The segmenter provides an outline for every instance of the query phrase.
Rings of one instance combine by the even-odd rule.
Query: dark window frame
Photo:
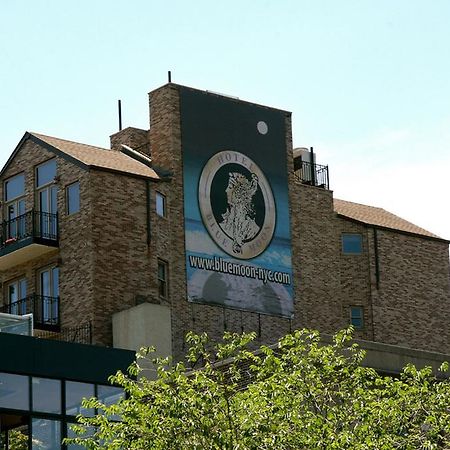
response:
[[[26,172],[22,171],[4,180],[3,185],[4,192],[3,193],[3,199],[6,204],[17,200],[20,199],[26,195],[26,180],[25,173]],[[13,197],[8,198],[7,193],[7,184],[12,181],[16,178],[18,178],[19,177],[23,177],[23,192],[20,194]]]
[[[68,215],[72,215],[77,213],[80,212],[81,208],[80,184],[79,180],[78,180],[66,185],[65,190],[66,210],[66,214]],[[71,212],[70,207],[70,197],[69,193],[71,192],[70,189],[77,185],[78,187],[78,209],[74,211]]]
[[[363,237],[361,233],[352,233],[346,232],[341,234],[341,251],[343,255],[363,255]],[[356,236],[360,242],[346,242],[346,238],[355,238]],[[354,246],[359,245],[360,246],[356,249],[351,248],[350,246]]]
[[[12,304],[10,300],[10,289],[9,291],[11,285],[17,285],[17,298],[16,302],[19,302],[15,308],[17,308],[18,312],[10,312],[13,314],[22,315],[26,313],[26,298],[30,295],[29,290],[29,280],[26,274],[21,275],[13,278],[4,282],[3,284],[4,306],[9,305],[12,309]],[[25,296],[22,290],[23,284],[22,286],[21,282],[25,281]],[[19,314],[19,310],[24,311]]]
[[[46,187],[50,186],[51,184],[55,183],[55,180],[57,177],[58,166],[56,157],[53,157],[41,163],[36,165],[34,170],[35,176],[35,191],[39,191]],[[40,168],[54,161],[55,163],[55,170],[54,177],[46,182],[42,184],[39,184],[39,168]]]
[[[355,329],[356,330],[362,330],[365,328],[364,313],[364,307],[359,305],[352,305],[354,306],[350,306],[350,312],[349,310],[350,319],[350,323]],[[357,312],[359,314],[353,314]]]
[[[160,217],[167,217],[167,196],[158,191],[155,191],[155,208],[156,214]],[[162,211],[161,210],[160,212],[158,199],[161,199]]]
[[[167,299],[169,291],[168,286],[168,276],[169,270],[167,261],[161,260],[163,259],[158,259],[157,273],[158,285],[158,293],[159,297],[163,299]],[[163,270],[163,276],[161,276],[160,269],[161,267]]]

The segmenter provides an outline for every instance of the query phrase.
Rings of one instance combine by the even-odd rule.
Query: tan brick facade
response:
[[[59,178],[57,182],[58,190],[57,200],[58,206],[60,238],[59,247],[47,255],[30,261],[2,272],[2,289],[3,303],[6,303],[6,286],[8,282],[16,278],[25,276],[27,280],[27,294],[38,293],[38,282],[39,270],[56,266],[60,268],[61,327],[72,327],[88,321],[93,317],[93,309],[91,303],[93,288],[92,268],[90,262],[91,255],[85,250],[91,246],[92,238],[90,222],[91,210],[89,197],[90,191],[88,173],[61,158],[57,157],[57,171]],[[55,158],[55,154],[28,140],[19,151],[4,173],[2,179],[4,180],[23,171],[25,175],[25,199],[27,211],[37,207],[35,189],[35,170],[36,166],[50,159]],[[65,187],[76,181],[80,181],[80,200],[82,207],[78,213],[68,216],[66,210]],[[2,197],[4,183],[1,183]],[[2,218],[5,214],[2,207]]]
[[[183,335],[190,330],[208,332],[214,339],[219,338],[224,330],[241,331],[256,331],[260,342],[270,342],[294,328],[305,327],[316,328],[326,333],[331,333],[350,324],[350,306],[362,306],[364,313],[364,328],[356,331],[356,336],[364,339],[444,352],[450,351],[450,309],[448,243],[385,230],[378,230],[377,253],[378,265],[375,261],[373,229],[337,216],[333,208],[333,195],[331,191],[303,184],[295,179],[293,171],[292,142],[290,116],[286,116],[291,213],[291,223],[295,294],[295,314],[292,320],[186,302],[184,239],[183,221],[178,219],[170,234],[171,248],[171,294],[174,352],[177,357],[182,355]],[[170,214],[177,218],[183,217],[182,162],[179,105],[176,85],[167,85],[150,94],[151,123],[150,140],[154,164],[172,171]],[[341,233],[360,233],[363,237],[363,253],[359,255],[343,255],[341,249]],[[397,257],[403,264],[384,255],[394,250]],[[418,289],[429,293],[427,298],[417,295]],[[441,332],[438,336],[432,332],[438,322]],[[399,279],[403,281],[402,289],[394,289]],[[395,244],[386,242],[389,235],[395,238]],[[378,288],[376,278],[376,264],[379,271]]]
[[[329,334],[349,324],[351,306],[361,306],[364,312],[364,328],[355,332],[358,338],[450,353],[450,306],[448,242],[370,226],[338,216],[333,207],[333,191],[303,184],[294,176],[290,114],[286,114],[287,145],[295,301],[294,317],[289,319],[192,303],[186,301],[186,276],[184,242],[183,177],[179,93],[176,85],[169,84],[150,93],[150,131],[128,128],[110,137],[115,152],[124,144],[151,155],[153,166],[162,175],[160,180],[99,169],[82,167],[58,152],[52,152],[29,139],[22,145],[2,175],[1,191],[5,179],[22,171],[26,172],[26,209],[34,208],[34,171],[36,165],[50,158],[56,157],[60,235],[59,247],[45,256],[1,272],[4,304],[6,300],[5,287],[8,281],[24,275],[28,278],[28,292],[36,292],[36,279],[39,268],[54,265],[60,267],[60,305],[61,327],[72,327],[89,320],[93,326],[93,342],[104,345],[112,344],[112,315],[142,302],[159,303],[171,307],[172,347],[175,358],[182,358],[184,335],[189,331],[206,332],[216,340],[226,331],[256,331],[258,343],[271,343],[280,336],[296,328],[309,327]],[[65,187],[75,181],[80,181],[81,211],[70,216],[66,214]],[[341,233],[357,233],[362,235],[363,251],[361,255],[343,255],[341,249]],[[160,298],[158,291],[158,260],[168,264],[168,298]],[[156,215],[156,192],[166,196],[167,217]]]

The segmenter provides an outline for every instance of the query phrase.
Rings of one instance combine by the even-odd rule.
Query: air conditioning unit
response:
[[[300,147],[293,150],[294,164],[294,169],[298,174],[301,180],[306,183],[312,183],[315,169],[313,164],[316,164],[316,154],[313,152],[312,147],[309,149],[305,147]]]

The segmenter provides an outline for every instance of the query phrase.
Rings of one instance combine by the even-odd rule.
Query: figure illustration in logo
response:
[[[233,172],[229,174],[228,186],[225,191],[227,195],[227,200],[228,204],[227,211],[222,216],[223,220],[219,224],[222,229],[232,240],[232,248],[234,253],[240,254],[244,243],[254,238],[260,230],[260,228],[255,221],[255,212],[253,198],[258,188],[258,176],[252,172],[250,181],[244,174]]]
[[[276,218],[276,207],[271,187],[264,173],[255,161],[251,160],[249,156],[233,150],[223,150],[212,155],[203,168],[200,175],[198,185],[198,203],[203,224],[215,244],[224,252],[233,258],[244,260],[250,260],[262,254],[270,245],[275,232]]]

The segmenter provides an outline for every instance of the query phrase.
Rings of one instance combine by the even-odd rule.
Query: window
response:
[[[8,202],[16,198],[23,196],[25,193],[25,178],[23,173],[11,178],[5,181],[5,201]]]
[[[38,188],[53,182],[56,176],[56,159],[52,159],[36,167],[36,187]]]
[[[167,298],[168,294],[168,285],[167,278],[168,268],[167,263],[159,259],[158,264],[158,288],[159,296],[163,298]]]
[[[41,317],[36,317],[36,319],[40,318],[45,324],[52,325],[57,325],[59,321],[58,301],[59,297],[59,267],[52,267],[39,271],[38,275],[39,299],[41,304],[40,309]]]
[[[7,220],[6,235],[6,242],[9,243],[25,237],[26,232],[25,203],[25,179],[23,173],[13,177],[6,181],[4,185],[5,210],[5,219]]]
[[[61,450],[61,422],[53,420],[38,418],[32,418],[32,441],[31,450]]]
[[[101,402],[107,406],[117,403],[124,397],[124,392],[123,388],[119,387],[102,385],[97,385],[97,397]]]
[[[39,214],[39,219],[37,226],[40,237],[47,239],[57,239],[57,197],[58,187],[53,183],[56,176],[56,160],[53,159],[36,167],[36,192],[37,210]]]
[[[156,212],[159,216],[164,217],[166,217],[166,197],[162,194],[158,192],[156,192]]]
[[[27,410],[29,409],[29,377],[27,376],[4,373],[0,373],[0,408]]]
[[[125,398],[125,394],[123,388],[113,386],[97,385],[97,397],[104,405],[109,406],[118,403],[121,399]],[[112,415],[107,417],[112,420],[120,421],[120,415]]]
[[[363,311],[363,307],[359,306],[351,306],[350,309],[350,321],[351,325],[353,325],[355,329],[362,329],[364,326]]]
[[[32,393],[33,411],[57,414],[61,414],[61,380],[33,377],[32,380]]]
[[[88,399],[95,396],[94,385],[86,383],[71,381],[66,381],[66,414],[75,416],[81,414],[92,417],[94,414],[94,408],[87,409],[82,406],[82,401],[84,397]]]
[[[72,428],[73,424],[80,428],[81,425],[77,423],[67,423],[67,437],[69,438],[84,437],[88,437],[93,435],[95,431],[96,430],[92,427],[84,427],[83,426],[84,430],[80,437],[80,435],[76,433],[75,432]],[[67,444],[67,447],[66,445],[67,450],[85,450],[86,447],[81,445],[75,444]]]
[[[8,282],[7,288],[7,292],[9,308],[10,314],[23,315],[27,313],[27,278],[22,278],[9,283]]]
[[[67,214],[70,215],[80,211],[80,186],[78,181],[66,187],[66,196]]]
[[[355,234],[343,233],[342,236],[342,250],[343,254],[350,254],[357,255],[362,253],[362,234]]]

